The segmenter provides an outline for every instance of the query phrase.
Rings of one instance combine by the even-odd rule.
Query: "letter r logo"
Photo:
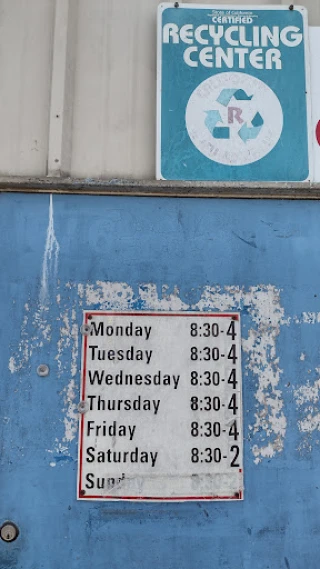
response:
[[[228,124],[232,124],[234,123],[234,119],[236,119],[240,124],[244,122],[242,118],[241,117],[242,111],[243,110],[237,107],[228,107]]]

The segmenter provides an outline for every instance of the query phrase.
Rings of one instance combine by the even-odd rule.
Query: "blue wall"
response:
[[[2,194],[0,198],[1,236],[1,298],[0,487],[0,524],[9,518],[20,527],[20,537],[11,544],[0,542],[0,569],[107,569],[137,568],[319,569],[320,506],[320,412],[319,408],[320,370],[319,326],[320,322],[319,202],[69,196],[54,196],[51,205],[49,195]],[[241,311],[243,344],[243,387],[245,500],[241,502],[148,503],[76,501],[77,457],[77,405],[79,398],[80,341],[78,329],[82,321],[82,309],[93,309],[218,310],[233,309]],[[41,379],[35,371],[40,362],[50,365],[50,376]]]

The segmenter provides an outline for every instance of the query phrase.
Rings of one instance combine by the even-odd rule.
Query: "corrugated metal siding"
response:
[[[32,0],[27,2],[18,0],[1,0],[0,5],[0,165],[0,174],[17,175],[37,175],[46,174],[47,168],[49,109],[51,73],[53,18],[54,17],[54,0]]]
[[[50,144],[50,121],[62,120],[53,106],[50,111],[52,92],[52,65],[55,16],[57,9],[69,5],[67,62],[66,77],[54,76],[54,81],[65,83],[61,87],[65,92],[64,122],[61,158],[50,157],[58,164],[56,173],[62,171],[77,177],[87,177],[153,179],[155,170],[156,31],[156,11],[159,0],[63,0],[0,0],[0,117],[1,121],[0,140],[0,175],[46,175],[50,158],[48,148],[56,148],[57,144]],[[305,0],[312,25],[320,25],[320,0]],[[271,4],[280,2],[255,1],[256,4]],[[244,5],[246,3],[235,0],[234,4]],[[210,0],[202,0],[202,3],[213,4]],[[55,41],[60,41],[58,29]]]
[[[86,0],[80,0],[78,18],[78,42],[76,71],[71,170],[74,176],[111,176],[154,177],[154,171],[156,75],[156,13],[157,1],[136,0],[123,3],[114,1],[94,0],[90,3]]]

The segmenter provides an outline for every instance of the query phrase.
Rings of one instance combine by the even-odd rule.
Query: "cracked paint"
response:
[[[246,307],[255,326],[249,329],[247,339],[243,333],[242,340],[242,349],[248,356],[248,362],[245,367],[252,372],[258,381],[255,397],[257,401],[254,424],[249,426],[251,440],[257,437],[260,441],[252,446],[252,450],[256,463],[260,462],[262,458],[271,458],[283,450],[284,440],[286,434],[287,422],[283,409],[282,391],[278,388],[282,371],[279,366],[279,360],[276,353],[276,340],[280,332],[280,326],[286,323],[284,319],[284,311],[280,305],[280,291],[271,285],[262,285],[258,287],[252,287],[247,291],[238,287],[225,287],[225,289],[207,287],[201,299],[194,308],[200,310],[240,310]]]
[[[72,283],[60,284],[59,293],[52,296],[51,309],[57,310],[59,327],[55,353],[58,377],[68,382],[62,392],[64,435],[59,443],[68,445],[76,438],[78,426],[78,413],[77,409],[79,372],[79,329],[82,319],[82,309],[93,307],[98,310],[133,310],[138,307],[149,310],[178,311],[190,310],[203,311],[212,311],[245,310],[250,316],[252,327],[243,335],[242,342],[243,351],[246,356],[244,364],[247,373],[251,372],[258,381],[254,396],[256,400],[255,420],[249,427],[253,455],[256,464],[264,458],[271,458],[282,451],[286,434],[287,422],[283,408],[282,392],[279,388],[282,373],[277,355],[276,344],[281,325],[287,324],[284,318],[284,312],[280,305],[280,291],[272,285],[262,285],[246,289],[239,287],[205,287],[202,291],[199,301],[191,305],[181,300],[178,286],[171,289],[166,285],[162,285],[160,294],[156,285],[152,283],[140,284],[137,295],[128,283],[98,281],[94,283]],[[47,313],[44,321],[37,310],[32,322],[36,329],[29,333],[30,320],[24,314],[21,331],[22,339],[14,355],[10,357],[9,368],[12,373],[22,370],[30,360],[33,350],[41,345],[41,341],[49,342],[52,337],[54,322],[48,330]],[[51,236],[49,242],[54,242]]]
[[[299,430],[303,433],[312,433],[313,431],[320,430],[320,412],[319,408],[320,386],[320,378],[312,383],[309,381],[304,385],[294,390],[294,395],[296,402],[297,408],[303,408],[304,417],[298,423]],[[319,376],[320,373],[320,368],[317,368],[316,371]]]

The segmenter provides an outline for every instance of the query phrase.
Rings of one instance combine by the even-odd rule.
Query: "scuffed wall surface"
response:
[[[1,313],[5,324],[1,329],[1,427],[0,490],[1,518],[16,521],[22,533],[14,544],[0,543],[0,568],[11,569],[113,567],[211,567],[263,569],[318,568],[318,550],[320,391],[319,335],[320,317],[320,270],[318,266],[319,203],[313,202],[213,200],[22,195],[2,195],[0,212],[2,231]],[[86,309],[240,311],[242,327],[245,460],[245,499],[243,503],[145,504],[76,502],[76,486],[79,382],[82,311]],[[50,376],[41,379],[35,371],[41,362],[50,365]]]

